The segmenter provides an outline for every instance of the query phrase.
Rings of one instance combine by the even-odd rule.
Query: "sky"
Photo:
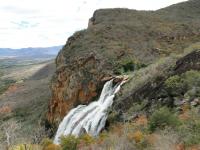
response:
[[[13,48],[36,47],[47,47],[65,44],[69,36],[71,36],[75,31],[87,28],[89,18],[91,18],[95,10],[101,8],[125,8],[141,10],[156,10],[168,6],[172,4],[178,3],[187,0],[0,0],[0,48]]]

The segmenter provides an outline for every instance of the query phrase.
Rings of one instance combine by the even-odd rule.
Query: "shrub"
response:
[[[134,71],[136,70],[140,70],[138,69],[143,68],[147,66],[148,65],[139,62],[131,58],[127,58],[123,60],[122,61],[117,63],[117,64],[114,68],[114,73],[119,74],[121,74]]]
[[[53,144],[53,141],[51,139],[47,138],[46,138],[42,140],[41,144],[43,147],[44,148],[48,147],[48,145]]]
[[[46,147],[42,149],[44,150],[62,150],[60,146],[59,145],[51,144]]]
[[[61,139],[61,144],[62,150],[76,150],[79,143],[79,139],[72,135],[68,135],[70,136],[62,136]]]
[[[162,129],[168,126],[171,127],[177,127],[180,123],[180,122],[177,116],[176,116],[171,112],[170,111],[168,108],[164,107],[163,108],[159,108],[161,109],[155,111],[150,118],[149,123],[149,130],[151,131],[155,131],[157,129]]]
[[[200,87],[200,71],[196,71],[192,70],[190,71],[188,71],[181,76],[184,78],[185,85],[186,83],[189,89],[190,89],[194,87]]]
[[[190,146],[200,144],[200,120],[198,112],[198,109],[197,111],[191,110],[188,114],[188,118],[187,120],[183,120],[183,124],[178,128],[178,132],[180,136],[182,141],[183,141],[186,146]]]
[[[192,70],[191,71],[187,71],[186,73],[182,75],[182,77],[184,80],[185,85],[187,85],[187,92],[185,94],[190,98],[200,97],[200,71],[196,71]]]
[[[167,91],[173,96],[178,96],[183,95],[186,90],[186,86],[180,76],[176,75],[174,76],[173,76],[169,78],[165,81],[165,86]]]
[[[135,70],[135,65],[133,61],[129,61],[127,62],[126,62],[123,64],[122,65],[124,72],[133,71]]]
[[[79,138],[81,142],[82,142],[86,145],[87,145],[91,144],[95,142],[95,139],[91,136],[89,134],[85,134],[83,135]]]
[[[135,123],[135,124],[139,126],[146,126],[148,122],[148,121],[147,117],[144,115],[139,116],[136,120]]]
[[[128,139],[131,140],[133,140],[137,143],[141,142],[144,136],[142,132],[138,130],[139,131],[137,131],[132,134],[129,133],[128,135]]]
[[[166,80],[164,85],[169,94],[173,96],[184,96],[182,95],[189,97],[187,98],[192,98],[199,97],[200,95],[200,72],[198,71],[190,70],[192,71],[187,71],[187,72],[181,75],[175,75],[171,77]]]

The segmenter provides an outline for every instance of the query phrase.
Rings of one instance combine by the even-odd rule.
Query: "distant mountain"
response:
[[[50,47],[40,48],[42,47],[34,48],[29,47],[31,48],[12,49],[8,48],[0,48],[0,57],[37,57],[35,58],[40,57],[38,58],[43,57],[45,57],[56,56],[61,48],[63,47],[61,46],[52,46],[54,47]]]

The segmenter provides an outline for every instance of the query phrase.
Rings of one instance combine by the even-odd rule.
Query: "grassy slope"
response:
[[[96,11],[91,19],[91,24],[87,30],[80,31],[74,34],[74,36],[69,39],[62,52],[67,59],[65,60],[68,62],[79,56],[84,56],[91,52],[95,53],[97,57],[108,62],[107,66],[112,66],[111,68],[119,63],[124,61],[128,59],[137,61],[148,64],[156,60],[161,57],[167,56],[171,53],[179,53],[183,52],[183,49],[193,43],[199,41],[200,34],[199,31],[200,16],[199,9],[200,4],[197,0],[176,5],[156,11],[140,11],[125,9],[104,9]]]

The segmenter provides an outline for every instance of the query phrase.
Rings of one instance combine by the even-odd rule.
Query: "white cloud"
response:
[[[0,47],[18,48],[23,47],[32,47],[60,45],[65,44],[67,38],[77,30],[83,29],[87,27],[88,20],[92,15],[95,10],[101,8],[112,8],[116,7],[121,8],[126,8],[142,10],[154,10],[165,7],[172,4],[180,2],[186,0],[120,0],[0,0]]]

